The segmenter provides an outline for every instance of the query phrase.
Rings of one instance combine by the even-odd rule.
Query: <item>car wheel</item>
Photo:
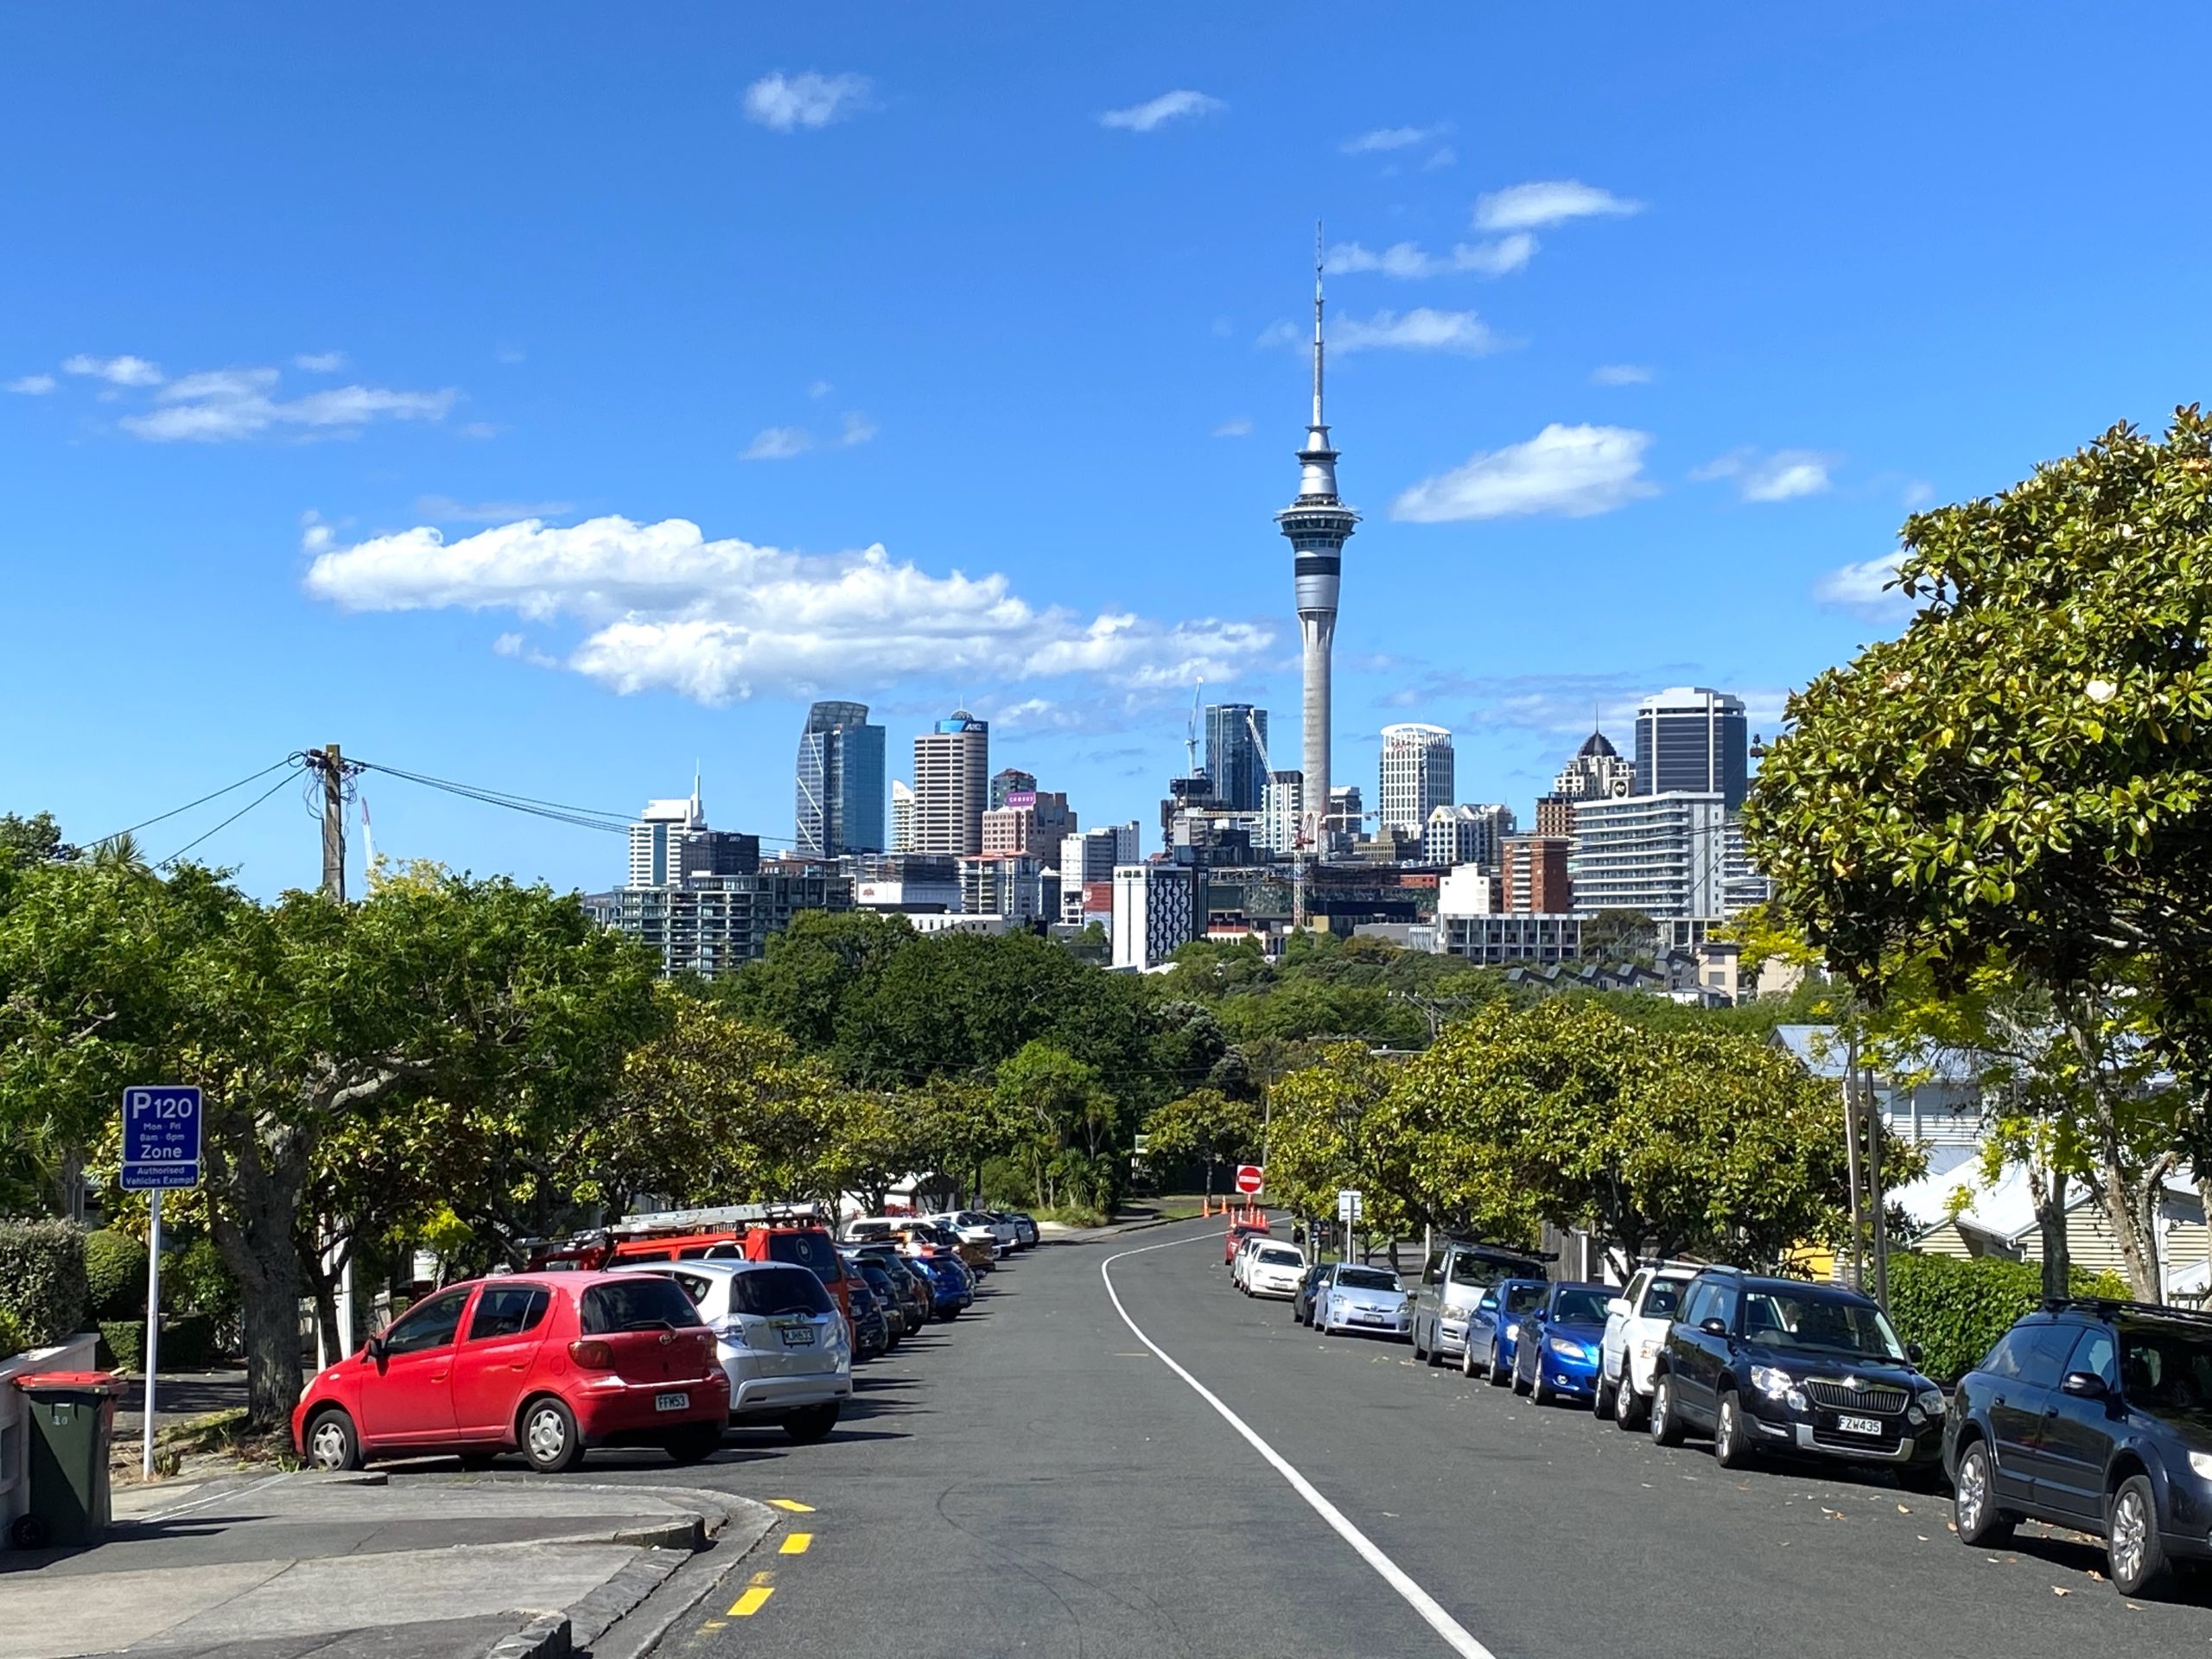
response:
[[[1592,1391],[1592,1414],[1601,1419],[1612,1415],[1614,1411],[1614,1387],[1605,1378],[1601,1357],[1599,1375]]]
[[[1535,1367],[1527,1392],[1532,1403],[1541,1406],[1551,1404],[1555,1398],[1547,1387],[1541,1371],[1541,1357],[1535,1363]]]
[[[1993,1465],[1986,1443],[1977,1440],[1960,1452],[1955,1484],[1954,1524],[1961,1542],[1973,1547],[1997,1541],[2012,1535],[2015,1520],[1996,1506],[1993,1485]]]
[[[680,1465],[701,1463],[721,1449],[724,1439],[722,1425],[715,1423],[702,1423],[690,1426],[669,1436],[663,1443],[670,1456]]]
[[[1417,1362],[1430,1362],[1430,1356],[1424,1349],[1421,1343],[1419,1326],[1417,1322],[1412,1330],[1411,1339],[1412,1357]]]
[[[349,1415],[341,1408],[331,1408],[318,1414],[309,1425],[306,1437],[307,1462],[318,1471],[339,1471],[358,1470],[363,1462],[357,1431]]]
[[[1491,1350],[1486,1369],[1487,1380],[1491,1387],[1507,1387],[1510,1380],[1502,1363],[1499,1349],[1494,1343]]]
[[[2115,1588],[2126,1596],[2140,1595],[2158,1583],[2166,1572],[2167,1562],[2158,1531],[2154,1493],[2147,1477],[2139,1473],[2123,1481],[2112,1499],[2107,1540],[2108,1573]]]
[[[574,1415],[565,1403],[553,1397],[541,1397],[527,1406],[523,1413],[520,1438],[523,1450],[532,1469],[543,1473],[559,1473],[572,1469],[581,1461],[584,1450]]]
[[[1643,1427],[1645,1412],[1645,1402],[1635,1389],[1624,1369],[1624,1375],[1617,1389],[1614,1403],[1614,1418],[1617,1427],[1625,1432],[1632,1432]]]
[[[1478,1372],[1471,1334],[1469,1338],[1463,1345],[1459,1368],[1464,1376],[1471,1380]]]
[[[1441,1366],[1445,1362],[1445,1357],[1440,1349],[1440,1324],[1432,1333],[1432,1343],[1425,1355],[1426,1363],[1431,1366]]]
[[[1682,1429],[1675,1414],[1671,1377],[1662,1371],[1654,1379],[1654,1389],[1649,1408],[1649,1424],[1651,1439],[1659,1446],[1672,1447],[1681,1444]]]
[[[820,1442],[830,1434],[838,1420],[841,1407],[836,1402],[794,1411],[784,1420],[783,1427],[791,1439],[802,1443]]]
[[[1750,1464],[1751,1455],[1741,1416],[1740,1399],[1736,1390],[1723,1392],[1718,1405],[1713,1451],[1716,1462],[1724,1468],[1739,1469]]]

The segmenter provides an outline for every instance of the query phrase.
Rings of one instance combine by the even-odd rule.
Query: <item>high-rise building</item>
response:
[[[1214,797],[1224,807],[1249,812],[1262,808],[1267,771],[1262,753],[1268,735],[1268,711],[1248,703],[1230,702],[1206,706],[1205,712],[1205,769],[1212,782]]]
[[[982,820],[982,853],[1036,853],[1052,868],[1062,839],[1077,829],[1077,815],[1069,806],[1064,791],[1010,791],[1002,804],[984,813]]]
[[[1009,796],[1019,791],[1033,791],[1037,788],[1038,779],[1036,775],[1017,768],[1007,766],[993,774],[989,781],[989,810],[1001,809],[1007,804]]]
[[[1634,772],[1637,795],[1716,793],[1732,811],[1742,805],[1747,788],[1749,742],[1745,705],[1740,699],[1708,688],[1673,688],[1645,697],[1637,711]]]
[[[1437,805],[1449,804],[1454,793],[1454,754],[1451,733],[1441,727],[1416,723],[1389,724],[1382,728],[1378,822],[1382,830],[1398,830],[1418,837],[1424,832],[1430,814]]]
[[[691,797],[650,800],[628,832],[628,885],[634,887],[666,887],[681,880],[681,851],[685,838],[707,828],[696,779]]]
[[[962,911],[971,915],[995,914],[1006,918],[1009,924],[1021,927],[1037,920],[1057,921],[1060,884],[1055,874],[1046,869],[1041,858],[1032,853],[985,854],[958,859]]]
[[[988,795],[988,724],[963,709],[937,722],[932,730],[915,737],[914,829],[912,851],[974,854],[982,850],[982,819]]]
[[[1568,837],[1535,835],[1505,836],[1500,846],[1500,863],[1504,910],[1518,913],[1567,914],[1574,908],[1569,867],[1572,842]]]
[[[1464,804],[1455,806],[1439,805],[1431,811],[1423,830],[1422,856],[1425,862],[1451,866],[1478,864],[1494,872],[1498,868],[1502,839],[1515,833],[1517,820],[1511,809],[1501,804],[1475,805]]]
[[[1198,937],[1204,926],[1198,898],[1205,878],[1203,871],[1170,864],[1148,862],[1122,865],[1114,871],[1110,931],[1113,968],[1147,970],[1166,961],[1180,946]]]
[[[732,875],[692,875],[679,884],[631,885],[584,899],[585,909],[601,925],[639,938],[660,955],[662,973],[712,977],[733,972],[765,954],[768,937],[788,928],[794,915],[802,910],[843,911],[853,907],[853,880],[815,868],[798,872],[777,871]]]
[[[1363,798],[1358,785],[1333,786],[1329,791],[1323,826],[1325,834],[1348,841],[1359,836],[1364,816]]]
[[[869,724],[865,703],[829,700],[812,704],[799,741],[796,772],[796,849],[803,856],[835,857],[848,853],[882,852],[887,849],[884,812],[886,759],[884,728]]]
[[[1110,881],[1116,866],[1138,861],[1141,853],[1141,828],[1134,820],[1128,823],[1101,827],[1065,835],[1058,848],[1058,864],[1065,888],[1100,881]]]
[[[1586,800],[1613,798],[1636,792],[1635,770],[1601,731],[1594,730],[1554,779],[1551,792],[1537,800],[1536,833],[1572,836],[1574,832],[1574,810],[1578,803]]]
[[[1324,308],[1318,229],[1311,419],[1304,447],[1297,454],[1302,472],[1294,503],[1275,514],[1278,527],[1294,547],[1294,594],[1302,644],[1303,720],[1301,768],[1305,777],[1305,798],[1313,811],[1325,811],[1333,799],[1331,780],[1332,641],[1338,615],[1342,548],[1355,530],[1359,517],[1338,498],[1335,467],[1338,459],[1324,416]],[[1316,855],[1328,856],[1328,836],[1317,836]]]
[[[1662,949],[1700,943],[1711,928],[1732,914],[1730,854],[1732,816],[1721,793],[1677,791],[1579,804],[1573,875],[1574,912],[1586,918],[1605,911],[1638,912],[1657,924]]]
[[[907,853],[914,850],[916,798],[913,789],[902,780],[893,779],[890,785],[891,809],[890,850],[894,853]]]
[[[1268,773],[1263,793],[1259,835],[1255,838],[1256,843],[1281,855],[1290,855],[1296,852],[1304,810],[1303,772],[1294,770],[1274,770]]]

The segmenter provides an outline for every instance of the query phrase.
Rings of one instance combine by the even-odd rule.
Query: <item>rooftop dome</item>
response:
[[[1602,732],[1595,730],[1584,742],[1578,752],[1578,758],[1588,758],[1595,756],[1618,758],[1618,752]]]

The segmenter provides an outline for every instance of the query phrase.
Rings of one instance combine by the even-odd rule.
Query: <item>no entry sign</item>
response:
[[[1247,1195],[1255,1195],[1263,1189],[1263,1169],[1260,1165],[1239,1165],[1236,1173],[1235,1184],[1237,1192]]]

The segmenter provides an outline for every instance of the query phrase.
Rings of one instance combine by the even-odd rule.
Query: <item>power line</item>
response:
[[[154,867],[158,869],[174,867],[188,853],[207,840],[244,817],[285,787],[292,780],[288,777],[280,779],[270,789]]]
[[[633,821],[633,816],[525,796],[518,793],[435,777],[384,764],[348,760],[346,767],[377,772],[484,804],[497,806],[580,828],[626,836]],[[762,835],[754,837],[764,844],[782,847],[796,845],[791,839]]]
[[[174,817],[233,791],[274,771],[299,764],[302,756],[296,753],[194,800],[98,839],[88,844],[97,847]]]

